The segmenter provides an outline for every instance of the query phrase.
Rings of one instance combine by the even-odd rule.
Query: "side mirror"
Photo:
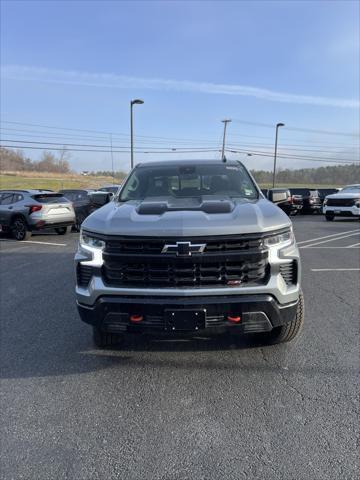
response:
[[[268,196],[269,200],[276,204],[279,203],[284,202],[286,201],[288,197],[288,193],[285,191],[279,191],[281,192],[275,191],[271,191],[270,189]]]
[[[90,194],[90,199],[92,204],[98,208],[110,202],[113,196],[108,193],[110,192],[95,192]]]

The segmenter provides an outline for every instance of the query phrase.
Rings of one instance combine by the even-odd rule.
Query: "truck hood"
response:
[[[234,200],[225,197],[223,201],[231,203],[231,210],[226,213],[207,213],[203,210],[186,207],[180,211],[178,204],[176,210],[169,210],[157,214],[141,213],[141,204],[147,201],[129,201],[125,203],[120,203],[113,201],[92,213],[83,223],[82,227],[88,231],[108,235],[167,237],[209,236],[254,233],[260,233],[271,231],[290,226],[291,222],[286,214],[279,208],[267,200],[262,198],[252,201],[246,199]]]
[[[326,196],[326,199],[355,199],[360,198],[360,193],[343,193],[340,192]]]

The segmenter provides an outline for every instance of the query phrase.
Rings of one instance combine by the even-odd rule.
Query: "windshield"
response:
[[[258,198],[258,192],[252,180],[244,167],[240,164],[234,165],[213,165],[205,164],[196,166],[188,165],[172,165],[142,167],[135,169],[129,178],[120,196],[120,201],[136,200],[143,199],[147,197],[174,197],[178,198],[193,197],[198,197],[208,195],[217,195],[253,199]]]
[[[342,189],[340,193],[360,193],[360,186],[350,186]]]

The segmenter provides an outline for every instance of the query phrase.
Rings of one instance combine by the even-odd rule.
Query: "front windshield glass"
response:
[[[134,170],[121,193],[120,201],[137,200],[149,197],[173,197],[177,198],[196,197],[211,195],[237,197],[252,199],[258,198],[258,192],[252,180],[246,170],[241,164],[231,165],[225,163],[223,164],[211,165],[207,164],[199,165],[168,165],[153,167],[140,167]]]
[[[342,189],[340,193],[360,193],[360,186],[350,186]]]

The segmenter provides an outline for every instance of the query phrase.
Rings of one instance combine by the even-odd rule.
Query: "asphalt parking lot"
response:
[[[359,221],[339,220],[331,223],[318,216],[300,216],[293,219],[297,239],[301,250],[303,270],[303,287],[306,304],[306,324],[302,337],[287,345],[262,347],[245,338],[237,341],[227,338],[170,341],[129,338],[122,350],[100,351],[93,348],[90,328],[79,320],[75,305],[72,261],[78,235],[34,235],[29,243],[1,239],[1,419],[2,445],[1,479],[165,479],[353,479],[357,477],[359,465],[357,454],[359,391],[360,227]]]

